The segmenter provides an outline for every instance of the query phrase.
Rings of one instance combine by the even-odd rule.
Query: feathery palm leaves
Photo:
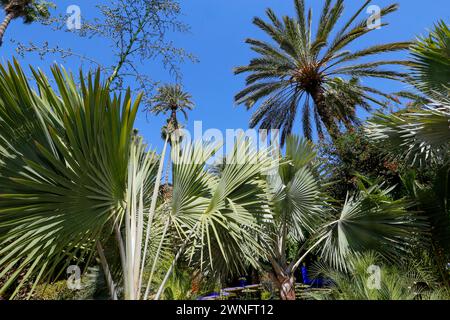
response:
[[[396,65],[408,65],[409,62],[401,60],[377,60],[363,63],[361,59],[408,48],[409,43],[404,42],[377,44],[361,50],[349,51],[348,46],[374,30],[367,26],[367,17],[358,18],[371,1],[366,1],[340,29],[336,29],[344,10],[344,0],[325,1],[318,27],[314,36],[312,28],[312,10],[305,12],[305,0],[294,0],[297,14],[295,18],[287,16],[280,18],[269,8],[266,12],[270,22],[255,17],[253,23],[271,37],[273,43],[248,38],[247,42],[258,55],[249,65],[236,68],[235,74],[250,73],[246,79],[246,87],[235,96],[237,104],[245,104],[250,110],[257,102],[261,102],[251,119],[250,126],[254,127],[259,124],[264,129],[272,128],[283,129],[282,142],[291,133],[298,109],[302,107],[302,120],[305,137],[312,139],[311,123],[314,121],[319,137],[324,138],[323,125],[332,138],[336,138],[340,130],[339,125],[342,124],[348,128],[357,123],[356,110],[358,106],[368,110],[371,103],[384,106],[386,100],[397,102],[396,97],[363,84],[359,80],[363,78],[375,78],[401,80],[406,75],[389,67]],[[389,5],[381,10],[381,18],[397,10],[398,5]]]
[[[187,120],[187,111],[193,109],[193,105],[192,98],[189,94],[183,91],[181,85],[163,85],[157,89],[157,93],[151,100],[153,107],[149,110],[156,115],[170,113],[166,128],[163,128],[163,137],[169,132],[179,129],[179,125],[177,117],[177,113],[181,112]]]

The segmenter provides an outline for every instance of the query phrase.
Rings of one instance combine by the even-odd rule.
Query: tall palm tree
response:
[[[407,82],[421,91],[416,108],[409,108],[390,115],[378,113],[368,123],[366,130],[369,136],[374,140],[383,141],[383,145],[396,154],[400,155],[412,165],[428,165],[433,164],[448,165],[450,160],[450,128],[449,124],[450,118],[450,30],[447,24],[441,21],[435,27],[427,37],[420,38],[411,47],[411,52],[413,56],[413,63],[410,67],[413,77]]]
[[[248,110],[260,102],[250,121],[250,126],[254,127],[259,124],[264,129],[274,128],[282,129],[282,142],[292,131],[298,109],[302,109],[303,132],[311,140],[313,120],[320,139],[324,137],[323,125],[334,140],[339,134],[341,125],[349,129],[358,121],[356,110],[357,106],[370,110],[370,103],[383,106],[389,101],[398,101],[394,95],[387,94],[362,82],[362,78],[379,78],[395,80],[403,79],[406,74],[384,66],[405,65],[410,63],[400,60],[383,60],[379,59],[369,62],[361,60],[384,53],[408,49],[409,42],[382,43],[358,50],[349,50],[350,46],[375,29],[367,27],[367,16],[358,18],[371,1],[367,0],[351,17],[348,21],[340,21],[344,10],[344,0],[326,0],[315,33],[312,29],[312,9],[305,13],[305,0],[294,0],[297,17],[278,17],[271,9],[267,9],[268,23],[260,18],[254,18],[253,23],[272,38],[272,43],[251,38],[246,41],[258,55],[246,66],[235,68],[235,74],[250,73],[246,79],[246,87],[235,96],[237,104],[245,104]],[[394,4],[381,9],[381,18],[397,10],[398,6]],[[383,28],[388,23],[382,23]]]
[[[155,96],[151,100],[153,106],[149,111],[156,115],[170,113],[167,124],[163,129],[162,135],[165,136],[168,131],[170,133],[180,128],[177,116],[177,112],[181,112],[187,120],[187,111],[192,110],[194,106],[191,95],[183,91],[182,86],[178,84],[176,85],[164,85],[158,88]]]
[[[178,121],[177,113],[181,112],[187,120],[187,111],[192,110],[194,106],[191,95],[183,91],[181,85],[177,84],[175,85],[163,85],[157,89],[157,93],[151,100],[153,106],[149,111],[156,115],[171,113],[166,123],[161,130],[161,135],[162,139],[172,145],[174,140],[178,141],[182,138],[176,135],[180,134],[177,130],[181,129],[180,125]],[[167,164],[165,179],[164,191],[165,195],[169,193],[169,174],[170,160]]]
[[[5,32],[12,20],[19,18],[23,18],[25,24],[29,24],[40,18],[48,18],[50,14],[49,12],[49,8],[54,6],[54,4],[50,2],[41,0],[0,0],[0,6],[3,8],[6,15],[0,27],[0,46],[2,45]]]

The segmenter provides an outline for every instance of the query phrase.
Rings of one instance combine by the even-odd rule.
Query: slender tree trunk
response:
[[[15,17],[14,13],[8,13],[4,19],[1,25],[0,26],[0,47],[3,43],[3,38],[6,31],[10,23]]]
[[[329,106],[325,105],[324,96],[322,91],[319,87],[318,89],[311,93],[314,102],[317,107],[317,111],[329,134],[333,141],[339,137],[339,129],[330,110]]]
[[[98,240],[96,244],[97,248],[97,251],[102,267],[105,277],[106,283],[108,287],[110,295],[112,300],[118,300],[117,292],[115,284],[108,264],[105,256],[103,247],[99,241]]]
[[[171,161],[172,161],[171,157],[171,153],[169,151],[169,158],[166,164],[165,176],[165,180],[164,193],[165,191],[164,197],[166,198],[169,191],[169,176],[171,165]],[[171,144],[170,145],[171,147]]]

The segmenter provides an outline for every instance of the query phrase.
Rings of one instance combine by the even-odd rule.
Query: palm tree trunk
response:
[[[334,142],[339,136],[339,129],[330,110],[329,106],[325,105],[324,96],[322,91],[319,87],[318,89],[311,93],[314,102],[317,107],[317,110],[321,119],[325,126],[329,134]]]
[[[0,47],[3,43],[3,38],[6,31],[11,21],[15,18],[15,14],[11,12],[7,14],[2,23],[0,26]]]
[[[169,158],[166,164],[165,175],[165,188],[164,192],[166,192],[167,193],[169,189],[169,174],[171,166],[171,160],[172,162],[171,155],[169,152]]]
[[[113,301],[114,300],[118,300],[117,292],[115,284],[113,279],[112,274],[106,259],[104,252],[104,250],[99,240],[96,243],[97,251],[101,264],[105,277],[106,283],[108,287],[110,295]]]
[[[293,274],[284,275],[276,273],[273,276],[275,281],[274,281],[279,290],[280,294],[280,299],[283,300],[290,300],[288,301],[296,300],[295,283],[295,278]]]

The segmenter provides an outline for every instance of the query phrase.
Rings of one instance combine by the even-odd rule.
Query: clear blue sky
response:
[[[247,128],[250,115],[243,107],[235,107],[232,96],[244,86],[243,77],[234,76],[232,72],[233,67],[245,64],[254,56],[244,41],[247,37],[264,37],[251,22],[254,16],[263,16],[265,8],[270,7],[280,14],[293,13],[293,0],[181,0],[183,11],[182,20],[191,26],[191,33],[172,36],[176,45],[183,47],[197,56],[201,62],[194,64],[186,64],[182,66],[184,87],[194,96],[196,108],[190,115],[188,126],[190,129],[195,120],[202,120],[204,128],[217,128],[223,130],[230,128]],[[391,25],[372,33],[351,49],[372,44],[395,41],[412,40],[416,35],[424,34],[439,18],[449,22],[450,2],[446,0],[398,0],[400,7],[399,11],[385,18]],[[30,40],[39,43],[47,40],[51,46],[72,47],[74,51],[86,54],[105,62],[112,60],[110,50],[97,40],[82,40],[69,33],[53,31],[47,27],[36,25],[24,25],[16,20],[7,32],[4,45],[0,50],[0,56],[3,62],[15,54],[15,45],[10,42],[11,37],[26,42]],[[137,127],[151,145],[161,147],[160,128],[163,123],[163,118],[146,117],[144,113],[139,113]],[[79,68],[76,61],[63,62],[54,57],[41,61],[37,55],[29,56],[22,60],[22,65],[31,64],[47,70],[51,62],[63,63],[69,68],[75,71]],[[91,16],[96,14],[92,7],[96,1],[85,0],[58,1],[58,11],[63,13],[68,5],[76,4],[81,7],[83,14]],[[172,81],[165,70],[158,64],[150,61],[146,66],[155,80]],[[377,87],[386,90],[402,89],[400,85],[390,82],[377,82]],[[352,13],[362,0],[346,0],[346,14]],[[308,4],[313,3],[316,21],[320,12],[319,7],[324,1],[308,0]],[[393,2],[386,0],[374,0],[373,4],[383,6]],[[297,126],[296,131],[301,132]]]

